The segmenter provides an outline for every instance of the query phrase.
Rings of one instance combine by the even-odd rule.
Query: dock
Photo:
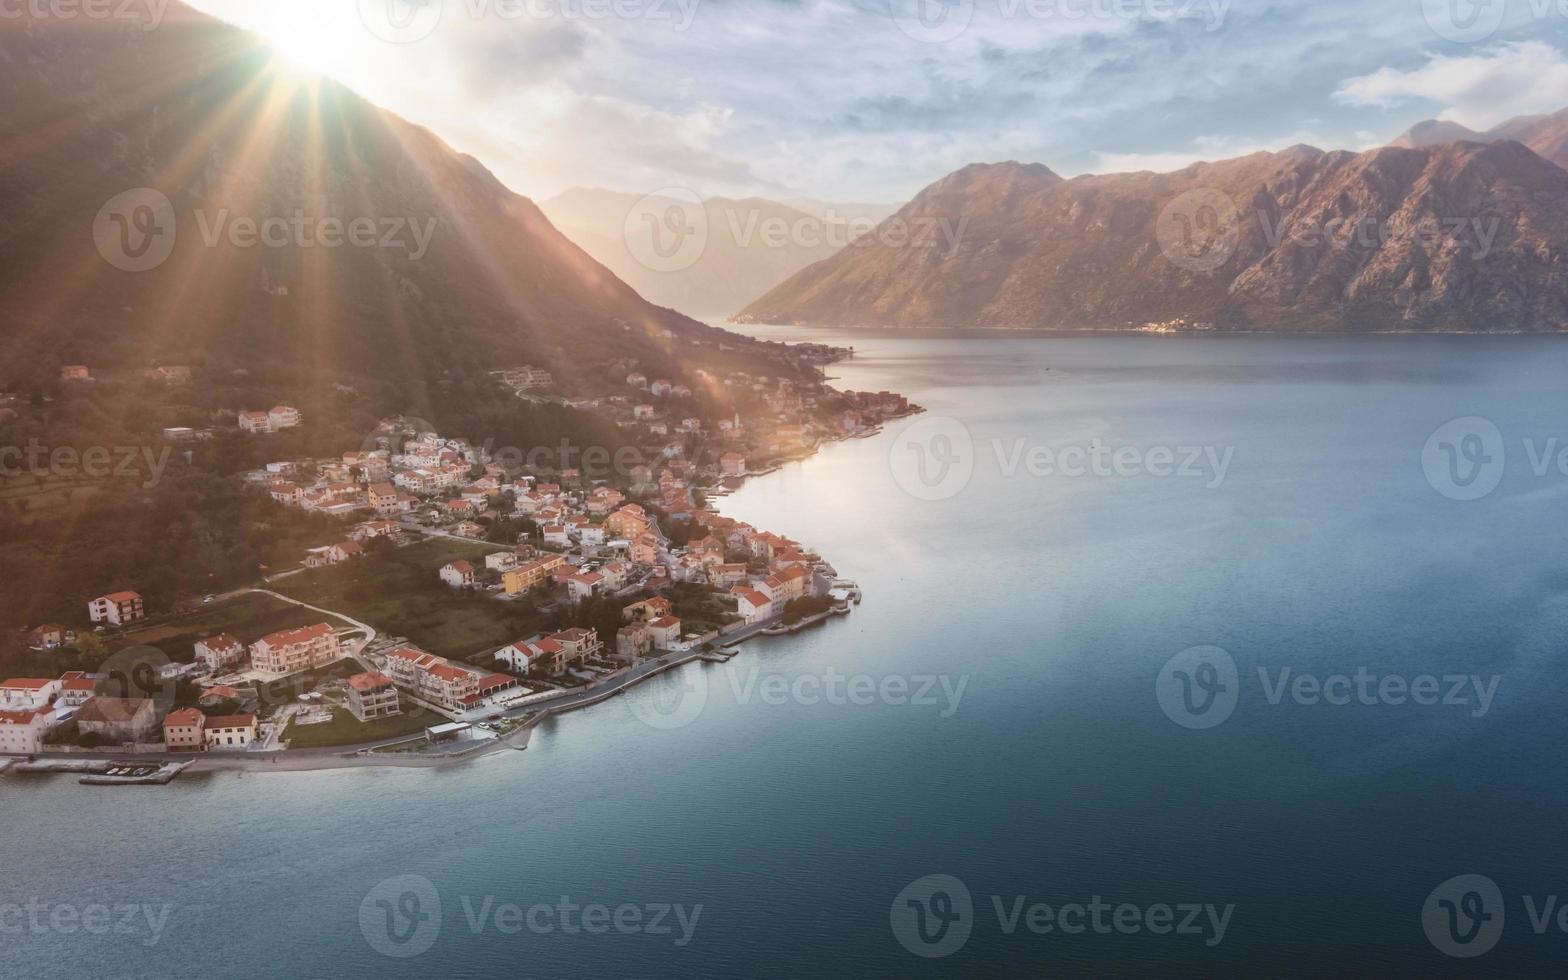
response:
[[[82,785],[167,785],[190,765],[191,761],[171,762],[114,762],[99,760],[62,759],[39,759],[15,764],[14,768],[16,772],[55,774],[78,774]]]

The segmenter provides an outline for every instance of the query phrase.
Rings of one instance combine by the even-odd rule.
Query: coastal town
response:
[[[36,625],[25,638],[35,653],[98,648],[109,654],[100,669],[0,681],[0,761],[19,770],[84,772],[84,781],[165,781],[187,764],[289,757],[400,763],[450,759],[519,741],[542,718],[599,701],[660,672],[698,659],[725,660],[752,636],[786,632],[850,611],[861,594],[819,554],[799,542],[721,515],[715,504],[749,477],[807,455],[826,442],[874,433],[885,420],[919,410],[895,394],[841,392],[772,379],[732,378],[761,409],[708,422],[695,410],[692,389],[628,369],[620,393],[560,402],[614,422],[642,451],[563,454],[477,445],[408,417],[385,418],[360,446],[335,457],[276,460],[244,474],[245,485],[283,509],[325,517],[336,530],[249,588],[203,598],[178,610],[152,609],[133,583],[87,602],[81,623]],[[522,400],[554,399],[549,372],[521,366],[493,372],[494,381]],[[258,439],[307,423],[295,409],[239,413],[238,428]],[[164,368],[158,377],[187,384],[188,372]],[[428,611],[399,630],[413,605]],[[184,442],[202,434],[183,431],[165,435]]]

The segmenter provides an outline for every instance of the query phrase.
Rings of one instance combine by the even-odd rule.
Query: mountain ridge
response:
[[[312,79],[293,71],[254,35],[175,3],[156,32],[129,30],[109,20],[9,19],[0,30],[0,74],[12,96],[0,110],[0,127],[17,134],[0,161],[0,358],[12,383],[35,382],[67,362],[129,367],[198,360],[289,375],[319,387],[339,378],[426,388],[481,376],[493,367],[527,363],[553,371],[566,391],[593,389],[613,359],[636,360],[646,371],[695,383],[697,366],[787,373],[762,345],[649,303],[554,228],[535,202],[508,189],[483,163],[329,79]],[[171,230],[156,226],[168,256],[150,268],[127,271],[113,235],[131,235],[132,214],[111,213],[123,194],[139,190],[167,198]],[[355,221],[376,223],[376,240],[344,244],[344,229]],[[412,230],[435,228],[421,250]],[[323,232],[335,229],[339,245],[323,245]]]
[[[1189,166],[1177,172],[1092,175],[1052,181],[1018,163],[966,167],[931,184],[895,217],[937,213],[968,219],[962,242],[950,252],[869,244],[808,268],[751,304],[737,321],[849,326],[1107,329],[1555,331],[1568,328],[1568,173],[1517,143],[1450,143],[1423,149],[1391,147],[1359,153],[1302,147]]]

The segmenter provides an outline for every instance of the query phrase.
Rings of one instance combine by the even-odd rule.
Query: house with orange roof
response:
[[[89,604],[89,613],[90,621],[95,623],[106,622],[117,627],[145,618],[145,611],[143,597],[134,591],[120,591],[93,599]]]
[[[660,650],[672,650],[681,637],[681,622],[677,617],[667,615],[649,622],[647,626],[653,647]]]
[[[226,632],[195,642],[194,647],[196,658],[214,674],[237,668],[244,664],[248,654],[245,645],[237,638]]]
[[[254,669],[279,674],[288,674],[329,664],[340,658],[341,654],[338,638],[332,626],[322,623],[307,627],[280,631],[264,637],[249,646]]]
[[[574,603],[579,603],[593,595],[603,582],[603,577],[595,572],[576,573],[567,579],[568,592],[570,601]]]
[[[475,584],[475,568],[463,558],[451,562],[442,567],[439,573],[440,580],[448,586],[454,588],[472,588]]]
[[[364,722],[400,714],[401,709],[399,693],[392,679],[383,672],[373,671],[354,675],[346,679],[347,691],[344,704],[359,721]]]
[[[269,415],[265,412],[249,411],[241,411],[237,417],[238,426],[241,431],[260,434],[273,431]]]
[[[773,613],[773,604],[767,595],[755,589],[746,587],[734,587],[730,593],[737,601],[737,611],[748,626],[769,618]]]
[[[61,708],[78,707],[95,696],[97,684],[95,679],[80,671],[71,671],[64,673],[60,679],[60,691],[55,701],[55,706]]]
[[[59,679],[29,678],[13,678],[0,682],[0,706],[10,709],[41,709],[47,707],[60,692],[62,683]]]
[[[481,675],[476,671],[455,665],[443,658],[414,648],[405,647],[395,650],[387,656],[387,674],[398,686],[427,701],[449,710],[461,710],[465,705],[465,701],[479,693]]]
[[[206,719],[201,711],[193,707],[174,711],[166,715],[163,721],[163,736],[166,750],[172,752],[191,752],[204,751],[205,741],[203,733]]]
[[[648,621],[669,615],[672,610],[672,605],[669,599],[661,596],[654,596],[623,608],[622,613],[623,622]]]
[[[0,753],[17,754],[35,754],[43,749],[43,736],[58,723],[58,718],[52,710],[0,710]]]
[[[399,494],[396,486],[390,483],[381,482],[370,484],[367,490],[369,506],[378,514],[384,516],[390,516],[406,512],[408,508],[403,499]]]
[[[565,565],[566,559],[564,555],[556,554],[546,554],[537,559],[532,560],[502,572],[503,590],[510,595],[516,595],[530,590],[546,583],[551,573]]]

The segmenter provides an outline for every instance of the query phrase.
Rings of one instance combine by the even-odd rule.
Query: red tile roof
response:
[[[391,679],[381,672],[364,672],[347,678],[347,683],[357,691],[363,693],[377,690],[393,685]]]
[[[314,641],[331,634],[334,629],[328,624],[323,623],[296,629],[279,631],[264,637],[259,642],[265,643],[269,646],[283,646]]]
[[[28,690],[39,690],[51,684],[55,683],[55,679],[21,678],[13,678],[0,683],[0,688]]]

